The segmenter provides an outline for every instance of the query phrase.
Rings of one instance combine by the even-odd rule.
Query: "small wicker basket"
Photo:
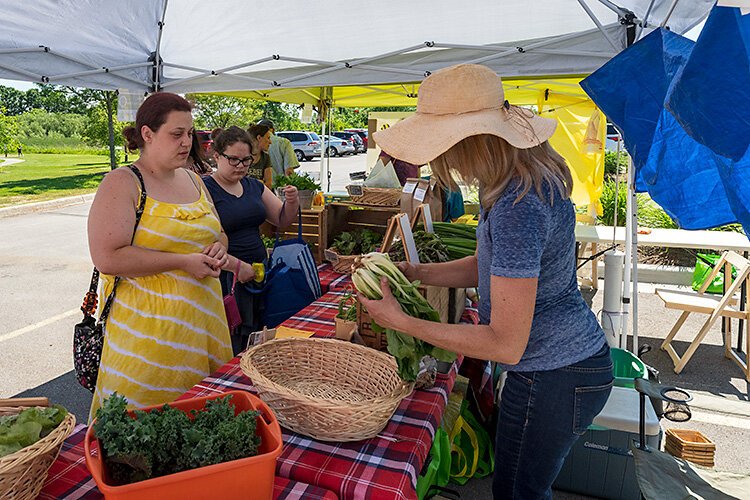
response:
[[[24,500],[37,498],[47,477],[47,471],[56,458],[65,439],[72,433],[75,426],[75,416],[69,412],[62,422],[52,432],[35,443],[9,455],[0,458],[0,498],[6,499]],[[0,416],[8,416],[20,413],[26,407],[1,407]]]
[[[244,354],[241,360],[242,371],[249,377],[259,392],[259,397],[273,409],[281,425],[293,431],[321,441],[356,441],[373,437],[383,429],[403,398],[412,392],[413,384],[404,382],[398,375],[395,359],[389,355],[358,345],[334,339],[290,338],[270,341],[252,348]]]
[[[395,188],[374,188],[364,187],[362,196],[352,196],[352,201],[360,205],[366,205],[392,207],[399,206],[402,192],[401,189]]]
[[[361,255],[339,255],[335,249],[324,249],[324,258],[331,263],[334,270],[335,271],[342,274],[352,274],[352,266],[357,258]]]

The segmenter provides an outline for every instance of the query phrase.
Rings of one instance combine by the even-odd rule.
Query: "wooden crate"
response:
[[[367,312],[362,309],[361,305],[357,302],[357,324],[359,333],[366,345],[372,348],[383,351],[387,351],[387,340],[385,332],[381,333],[374,332],[371,325],[372,320]],[[441,322],[446,323],[449,318],[449,309],[451,289],[442,287],[426,286],[419,286],[421,294],[426,297],[428,301],[440,314]]]
[[[302,239],[311,245],[313,256],[318,264],[322,263],[324,260],[323,252],[327,247],[324,242],[327,232],[327,212],[326,207],[313,207],[312,209],[306,210],[302,210]],[[293,238],[298,235],[298,223],[296,219],[280,236],[282,240]],[[275,238],[276,232],[276,227],[266,222],[261,227],[261,233],[266,236]]]
[[[385,234],[389,218],[401,212],[398,207],[366,207],[351,203],[335,202],[326,206],[327,211],[324,243],[323,249],[330,248],[337,236],[343,232],[359,229],[368,229],[381,234]]]
[[[665,450],[673,456],[707,467],[713,467],[716,446],[713,442],[699,431],[684,429],[666,429]]]

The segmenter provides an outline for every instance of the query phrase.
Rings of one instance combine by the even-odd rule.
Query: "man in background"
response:
[[[273,179],[285,175],[289,175],[294,172],[295,168],[299,167],[299,163],[294,152],[293,146],[289,140],[283,137],[276,136],[274,123],[268,119],[263,119],[258,122],[258,125],[266,125],[271,131],[271,144],[268,151],[270,158],[273,171]]]

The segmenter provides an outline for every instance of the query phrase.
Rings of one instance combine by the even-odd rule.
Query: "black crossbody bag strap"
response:
[[[97,290],[100,274],[97,268],[94,267],[89,290],[86,295],[81,309],[86,317],[94,316],[97,306]],[[138,207],[136,211],[135,225],[131,239],[131,244],[133,243],[136,231],[145,207],[146,197],[146,193],[145,184],[141,173],[135,165],[129,165],[128,168],[130,168],[139,180],[141,190]],[[103,325],[106,321],[113,302],[117,286],[121,278],[117,275],[114,281],[113,288],[106,301],[103,308],[98,322]]]

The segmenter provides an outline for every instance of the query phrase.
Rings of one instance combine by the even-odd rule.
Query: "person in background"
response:
[[[299,205],[297,189],[288,185],[284,188],[285,200],[284,205],[260,180],[247,176],[248,167],[253,162],[251,138],[245,130],[233,125],[219,134],[214,143],[217,170],[203,179],[213,199],[223,227],[228,236],[228,263],[220,278],[224,295],[231,289],[234,272],[239,268],[238,285],[235,289],[235,295],[242,319],[242,325],[232,337],[233,350],[235,355],[244,350],[248,342],[249,334],[262,328],[261,316],[263,308],[262,295],[255,293],[253,263],[266,263],[267,253],[260,234],[260,226],[265,220],[281,228],[287,227],[296,217]]]
[[[408,178],[419,178],[421,166],[412,164],[410,163],[394,157],[382,150],[378,158],[386,165],[390,162],[392,162],[395,171],[401,185],[404,186]]]
[[[602,329],[578,289],[575,265],[575,212],[570,197],[574,181],[565,160],[548,144],[557,122],[534,115],[532,111],[512,106],[504,99],[503,84],[494,71],[482,65],[466,64],[435,71],[420,85],[416,114],[373,135],[378,145],[389,153],[414,164],[430,163],[433,172],[444,185],[457,189],[454,175],[479,186],[481,206],[476,255],[447,263],[427,264],[399,263],[408,280],[420,280],[421,284],[448,287],[479,287],[479,325],[453,325],[432,323],[405,315],[385,280],[381,285],[383,300],[358,299],[377,323],[466,356],[498,362],[507,374],[500,402],[496,436],[493,493],[495,499],[552,499],[551,487],[572,447],[605,405],[613,385],[612,360]]]
[[[253,146],[253,153],[255,157],[254,163],[249,167],[247,176],[260,180],[270,189],[273,183],[273,171],[272,166],[268,152],[271,142],[271,131],[269,127],[265,125],[251,125],[248,130]]]
[[[292,143],[286,138],[275,135],[275,125],[270,119],[263,119],[258,122],[258,125],[264,125],[270,128],[271,134],[271,143],[268,151],[273,169],[273,178],[286,175],[291,175],[295,169],[299,167],[299,162],[294,151]]]
[[[202,176],[211,173],[212,169],[203,154],[203,149],[198,138],[198,134],[193,134],[191,148],[185,167],[195,173]]]
[[[106,325],[101,361],[89,418],[90,422],[105,399],[116,392],[127,398],[130,408],[171,402],[232,358],[232,350],[218,277],[221,268],[227,264],[226,248],[227,240],[207,192],[199,176],[184,168],[192,145],[193,125],[190,102],[175,94],[160,92],[149,96],[137,111],[135,125],[123,130],[129,150],[140,149],[140,157],[134,164],[142,175],[147,196],[137,231],[133,232],[141,191],[137,175],[129,167],[120,167],[107,174],[99,186],[88,216],[88,238],[91,258],[103,277],[102,303],[109,296],[116,276],[120,278]]]

